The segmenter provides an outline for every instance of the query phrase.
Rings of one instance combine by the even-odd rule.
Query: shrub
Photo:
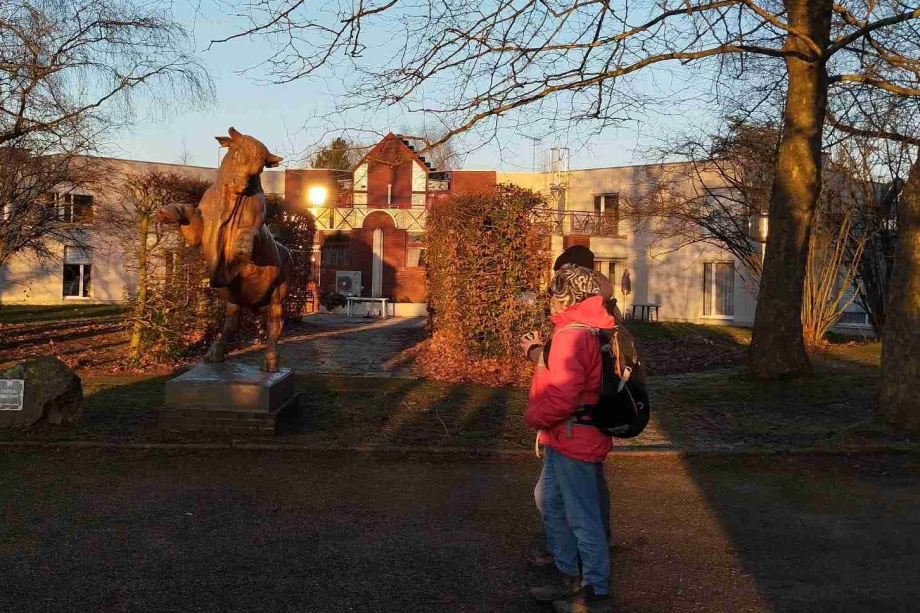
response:
[[[530,190],[503,184],[488,192],[456,195],[447,201],[434,205],[429,212],[427,264],[430,326],[432,331],[431,349],[420,358],[431,374],[446,373],[451,378],[462,378],[493,383],[520,382],[530,374],[529,365],[520,354],[519,339],[522,334],[542,327],[545,310],[544,300],[521,300],[526,293],[541,296],[540,287],[547,264],[546,236],[533,221],[533,209],[547,206],[542,196]]]
[[[347,305],[347,301],[345,296],[335,291],[323,292],[320,297],[320,304],[328,311],[332,311],[337,307],[343,307]]]
[[[267,215],[266,222],[272,230],[276,239],[289,250],[292,261],[292,273],[287,296],[283,304],[284,316],[286,320],[299,320],[305,313],[313,266],[313,246],[315,231],[315,221],[313,216],[309,214],[303,215],[285,210],[283,199],[274,194],[266,196]]]

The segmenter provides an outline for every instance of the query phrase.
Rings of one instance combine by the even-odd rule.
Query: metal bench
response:
[[[638,321],[652,321],[652,311],[654,310],[655,318],[654,316],[654,321],[658,321],[658,319],[660,304],[652,303],[633,303],[632,308],[632,319],[636,321],[636,310],[639,309],[639,314]]]
[[[380,316],[385,319],[389,317],[387,305],[390,299],[386,298],[369,298],[363,297],[350,296],[346,297],[347,305],[347,317],[353,317],[353,305],[356,303],[378,303],[381,305]]]

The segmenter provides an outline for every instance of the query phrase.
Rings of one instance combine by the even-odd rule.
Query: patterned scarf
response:
[[[550,282],[548,290],[550,297],[557,299],[567,308],[590,297],[601,294],[601,289],[592,270],[572,264],[565,264],[556,273]]]

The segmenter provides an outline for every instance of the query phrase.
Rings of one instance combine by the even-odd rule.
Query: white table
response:
[[[371,303],[375,302],[381,304],[381,315],[384,319],[388,319],[388,306],[389,298],[371,298],[351,296],[346,296],[347,306],[347,317],[353,317],[353,305],[356,303]]]

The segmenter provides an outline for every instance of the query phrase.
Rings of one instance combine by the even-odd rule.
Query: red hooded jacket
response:
[[[587,329],[567,326],[574,323],[601,329],[609,329],[615,327],[615,320],[605,311],[602,296],[595,296],[575,304],[551,318],[555,325],[548,365],[537,363],[530,391],[528,407],[523,419],[529,426],[542,430],[541,442],[568,457],[585,462],[601,462],[611,448],[611,438],[593,426],[569,424],[569,420],[582,406],[598,402],[601,382],[602,363],[597,336]]]

